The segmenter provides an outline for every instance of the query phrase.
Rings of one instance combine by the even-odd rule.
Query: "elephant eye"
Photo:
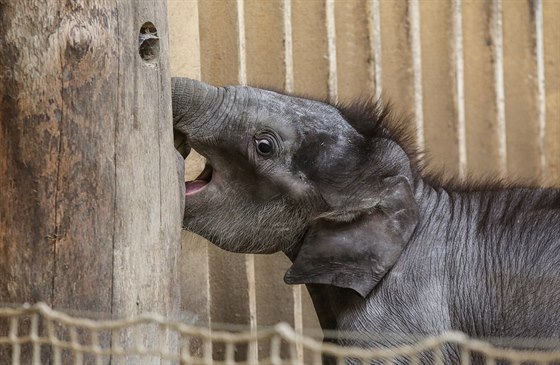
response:
[[[266,138],[261,138],[263,139],[257,139],[256,142],[256,146],[258,153],[262,156],[266,157],[271,155],[274,149],[273,143],[270,139]]]

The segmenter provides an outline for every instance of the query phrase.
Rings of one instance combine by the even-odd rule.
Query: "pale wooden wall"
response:
[[[172,75],[197,78],[216,85],[245,84],[274,87],[327,99],[345,101],[360,95],[380,95],[393,101],[401,113],[412,116],[410,126],[418,145],[429,152],[428,167],[450,176],[472,179],[496,176],[560,186],[560,0],[198,0],[169,0]],[[188,233],[183,247],[184,305],[193,321],[261,325],[286,321],[298,328],[317,328],[317,322],[305,289],[285,285],[281,278],[289,263],[282,255],[246,256],[222,252]],[[201,161],[194,159],[187,169],[196,175],[201,169]]]

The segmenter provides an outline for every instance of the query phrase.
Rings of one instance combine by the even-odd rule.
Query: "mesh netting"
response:
[[[451,332],[435,337],[419,339],[412,343],[373,349],[365,349],[335,346],[298,334],[288,324],[279,324],[272,328],[254,331],[240,332],[217,331],[168,320],[158,315],[145,315],[123,320],[95,320],[78,318],[50,309],[47,305],[41,303],[19,308],[0,308],[0,364],[24,365],[51,364],[133,364],[137,365],[154,364],[322,364],[325,359],[336,364],[543,364],[560,363],[560,351],[554,350],[556,346],[548,344],[549,351],[531,351],[509,350],[479,340],[471,339],[461,333]]]

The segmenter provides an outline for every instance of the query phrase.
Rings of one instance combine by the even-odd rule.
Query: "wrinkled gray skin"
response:
[[[552,189],[437,187],[422,177],[411,164],[411,160],[387,130],[364,131],[363,122],[344,117],[336,107],[319,102],[248,87],[217,88],[186,79],[173,79],[173,117],[175,130],[186,136],[186,143],[207,158],[213,169],[211,180],[201,191],[186,197],[184,226],[228,251],[248,253],[270,253],[282,251],[294,262],[285,277],[286,283],[307,283],[323,329],[357,331],[367,336],[364,340],[338,338],[333,340],[344,345],[374,346],[398,340],[379,341],[377,334],[437,334],[447,330],[459,330],[476,337],[560,338],[560,192]],[[275,149],[269,154],[258,153],[258,143],[268,138]],[[510,346],[532,346],[513,341]]]

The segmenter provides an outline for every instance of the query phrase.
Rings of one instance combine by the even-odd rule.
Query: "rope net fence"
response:
[[[385,342],[384,346],[368,349],[331,345],[297,333],[288,324],[279,324],[274,327],[255,331],[218,331],[170,320],[158,315],[149,314],[121,320],[95,320],[75,317],[53,310],[42,302],[31,306],[27,305],[20,308],[0,308],[0,364],[19,365],[60,364],[132,364],[136,365],[161,364],[214,364],[218,365],[251,364],[320,364],[329,363],[338,364],[560,364],[560,353],[558,340],[519,342],[532,350],[511,350],[489,342],[469,338],[462,333],[450,332],[434,337],[417,338],[413,341],[404,341],[393,338]]]

